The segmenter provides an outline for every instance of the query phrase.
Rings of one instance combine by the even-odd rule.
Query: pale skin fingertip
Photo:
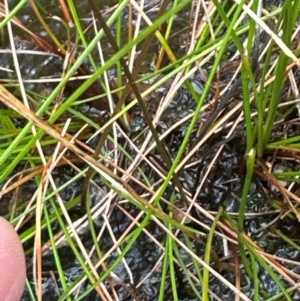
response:
[[[26,265],[25,256],[22,244],[17,233],[10,223],[7,220],[0,216],[0,301],[20,301],[24,290],[25,285],[26,273]]]

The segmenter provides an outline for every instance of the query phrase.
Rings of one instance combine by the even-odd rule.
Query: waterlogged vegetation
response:
[[[0,210],[17,227],[27,255],[27,282],[23,300],[300,300],[298,288],[300,255],[299,236],[299,124],[299,1],[272,2],[261,6],[261,1],[128,1],[53,1],[46,4],[42,1],[4,1],[0,6],[1,53],[0,58],[0,181],[1,193]]]

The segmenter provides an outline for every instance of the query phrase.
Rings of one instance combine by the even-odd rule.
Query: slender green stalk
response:
[[[249,252],[251,252],[253,256],[256,260],[269,274],[274,280],[282,292],[285,298],[285,300],[290,301],[292,301],[290,295],[286,289],[283,283],[278,276],[272,269],[261,257],[257,252],[253,252],[250,247],[249,250]]]
[[[167,236],[168,250],[168,255],[167,252],[165,256],[167,256],[169,261],[170,277],[171,282],[172,292],[173,297],[172,300],[177,301],[179,300],[177,290],[176,273],[174,265],[174,258],[173,254],[174,250],[173,251],[174,247],[173,248],[174,243],[173,239],[171,235],[169,235]],[[172,233],[172,228],[173,228],[171,224],[169,224],[169,229]]]
[[[26,288],[28,293],[30,297],[30,300],[32,301],[36,301],[36,299],[34,291],[29,280],[27,278],[26,281]]]
[[[220,207],[216,216],[213,222],[208,235],[206,245],[204,259],[205,262],[208,266],[210,263],[210,258],[212,250],[212,245],[214,234],[216,228],[220,218],[223,212],[223,208],[221,207]],[[208,269],[204,267],[203,270],[203,281],[202,296],[202,300],[204,301],[208,301],[210,300],[209,295],[209,271]]]
[[[167,239],[165,243],[165,247],[164,254],[165,254],[163,262],[161,277],[161,281],[159,295],[158,299],[159,301],[163,301],[165,300],[165,296],[166,288],[167,278],[169,263],[168,255],[169,253],[169,243]]]
[[[185,288],[185,291],[189,291],[191,287],[194,295],[200,300],[201,300],[201,295],[199,289],[199,284],[198,287],[195,285],[194,281],[190,275],[190,271],[188,270],[186,262],[183,261],[182,255],[179,250],[176,244],[173,245],[174,251],[175,256],[176,254],[176,259],[177,259],[184,274],[188,282]],[[198,263],[194,264],[196,263],[193,261],[192,260],[192,265],[193,269],[194,267],[198,269]],[[202,277],[199,270],[199,280],[202,284]],[[189,292],[189,296],[193,295],[191,294],[193,293]],[[186,237],[188,241],[189,241],[189,237]],[[189,244],[188,248],[189,247],[191,249]]]
[[[22,1],[18,1],[16,6],[8,13],[0,23],[0,30],[4,28],[7,24],[23,7],[28,1],[26,0],[20,0]]]
[[[251,263],[252,264],[251,269],[253,273],[253,282],[254,292],[253,301],[259,301],[259,281],[257,265],[255,258],[252,253],[253,252],[249,252]]]
[[[247,198],[252,180],[253,173],[255,164],[256,154],[255,150],[253,147],[247,155],[246,159],[247,171],[246,178],[244,183],[242,196],[239,210],[238,223],[238,243],[240,251],[240,255],[242,260],[244,264],[245,269],[250,278],[253,278],[253,272],[250,266],[247,258],[245,254],[244,245],[244,241],[241,236],[244,232],[244,224],[246,205]]]
[[[197,277],[202,284],[203,286],[203,282],[201,268],[198,261],[193,257],[191,258],[193,266],[193,267],[196,271],[196,273]],[[190,250],[193,250],[193,245],[192,247],[191,239],[186,235],[184,235],[185,239],[185,242],[187,246]],[[195,294],[198,296],[198,294],[193,288],[193,286],[191,286]],[[187,273],[185,273],[187,276],[188,277]]]
[[[242,69],[243,67],[242,74],[243,98],[244,110],[245,121],[246,127],[246,135],[247,145],[246,150],[247,154],[253,147],[253,141],[254,143],[252,128],[251,107],[250,95],[249,86],[249,80],[248,82],[249,77],[249,73],[250,69],[249,62],[246,56],[242,55]]]
[[[51,244],[51,246],[53,253],[57,269],[59,276],[60,281],[62,285],[63,291],[67,291],[67,285],[63,269],[56,245],[54,235],[52,229],[51,222],[49,218],[49,215],[48,210],[46,206],[43,207],[46,222]],[[69,300],[70,301],[72,299],[69,297],[65,300]]]
[[[287,236],[288,235],[283,234],[280,230],[276,229],[274,229],[274,232],[285,241],[288,245],[293,247],[297,250],[300,251],[300,247],[299,244],[298,244]]]

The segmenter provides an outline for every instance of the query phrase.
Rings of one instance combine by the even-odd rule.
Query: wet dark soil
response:
[[[243,126],[239,126],[231,140],[227,142],[225,138],[228,130],[224,129],[212,137],[190,160],[181,175],[183,187],[189,192],[195,191],[215,154],[221,145],[225,145],[197,198],[197,203],[206,210],[216,212],[221,206],[235,217],[238,211],[245,175],[245,134]],[[289,245],[269,228],[261,230],[279,216],[279,212],[273,209],[267,181],[258,176],[253,179],[247,201],[245,229],[250,237],[268,253],[298,261],[300,257],[299,251]],[[133,294],[143,300],[158,300],[161,281],[161,269],[155,266],[163,251],[143,232],[138,238],[126,256],[126,261],[132,273],[133,281],[129,290],[121,282],[115,281],[115,287],[120,301],[132,300]],[[21,71],[25,80],[60,76],[63,62],[59,55],[38,56],[20,53]],[[185,88],[182,88],[163,115],[157,128],[158,134],[163,134],[177,122],[193,112],[196,106],[195,101]],[[43,258],[43,300],[57,300],[62,292],[61,283],[56,283],[58,278],[52,276],[56,268],[52,253],[48,252]],[[108,218],[116,239],[129,227],[131,221],[122,209],[124,209],[134,217],[138,215],[140,211],[137,207],[131,204],[124,205],[115,200],[112,211]],[[68,285],[77,280],[84,273],[69,245],[58,249]],[[175,129],[165,138],[164,144],[172,160],[176,155],[186,133],[188,121]],[[130,134],[139,137],[134,141],[137,148],[141,147],[145,136],[141,134],[146,125],[141,109],[137,106],[132,113]],[[264,268],[258,266],[261,296],[273,296],[281,291]],[[19,14],[20,20],[29,28],[47,39],[47,35],[41,28],[34,16],[28,3]],[[177,275],[179,298],[186,301],[199,300],[185,279],[183,271],[178,268]],[[278,229],[292,238],[297,239],[298,222],[292,217],[288,217],[283,220],[279,219],[272,227]],[[221,300],[234,300],[235,296],[231,290],[216,278],[212,276],[210,288]],[[106,114],[98,111],[108,111],[108,106],[104,95],[82,108],[86,114]],[[61,166],[52,172],[58,186],[68,182],[77,173],[69,167]],[[72,200],[81,193],[82,178],[63,189],[60,194],[65,203]],[[251,299],[254,293],[253,284],[241,266],[242,284],[241,291]],[[146,228],[157,241],[163,243],[166,235],[156,223],[150,222]],[[122,262],[114,269],[114,273],[127,285],[132,282],[125,266]],[[222,263],[230,263],[233,258],[223,258],[223,245],[221,239],[215,238],[213,248]],[[28,39],[21,30],[15,38],[18,49],[28,50],[36,47],[24,41]],[[76,1],[85,23],[91,23],[91,14],[85,1]],[[21,187],[23,200],[29,200],[37,187],[33,181]],[[105,233],[99,244],[103,253],[109,250],[114,244],[109,233]],[[149,112],[154,115],[158,105],[158,101],[166,91],[155,92],[149,104]],[[142,163],[141,169],[153,183],[160,180],[160,176],[150,168]],[[102,88],[96,83],[80,97],[85,98],[103,94]],[[222,267],[219,272],[234,285],[236,276],[232,269]],[[56,85],[26,83],[26,88],[30,90],[36,89],[46,91],[51,89]],[[88,230],[80,234],[87,251],[93,247],[93,241]],[[9,205],[9,201],[15,194],[10,192],[1,199],[0,212],[4,214]],[[51,25],[60,39],[65,40],[65,32],[61,23],[53,21]],[[1,54],[0,65],[6,68],[12,68],[13,62],[10,54]],[[176,26],[180,30],[188,25],[189,15],[179,15]],[[202,243],[195,241],[193,247],[198,256],[204,256],[205,247]],[[79,206],[72,208],[69,213],[74,222],[82,216]],[[180,56],[182,36],[173,34],[173,45],[178,45],[178,56]],[[69,82],[64,93],[67,95],[79,86],[79,82]],[[194,273],[189,256],[183,249],[179,249],[189,268]],[[171,283],[168,281],[164,300],[172,300]],[[92,290],[89,295],[83,299],[87,301],[102,300]],[[145,60],[143,69],[147,72],[151,71],[152,57]],[[62,15],[56,8],[57,4],[51,4],[46,7],[54,14]],[[208,109],[199,118],[199,125],[205,122],[210,113]],[[237,91],[227,110],[241,100]],[[105,221],[100,216],[95,223],[96,230],[100,229]],[[203,77],[199,74],[193,79],[199,87],[203,84]],[[132,157],[136,156],[136,151],[124,143],[125,147]],[[96,202],[102,196],[92,190],[92,201]],[[195,216],[209,225],[209,221],[197,211]],[[107,264],[113,263],[118,256],[116,251],[109,258]],[[299,266],[285,265],[295,273],[299,274]],[[96,178],[97,183],[103,188],[103,195],[108,189],[106,185]],[[197,137],[196,129],[187,150],[192,147]],[[160,162],[159,151],[155,150],[150,154]],[[108,45],[103,54],[108,57],[113,51]],[[141,195],[145,192],[134,183],[130,183]],[[22,301],[31,300],[29,293],[25,291]],[[150,10],[158,4],[154,0],[147,4]],[[108,7],[115,3],[111,1],[102,1],[102,5]],[[82,287],[82,292],[90,288],[90,284],[86,281]],[[8,74],[0,69],[0,78],[7,78]],[[32,246],[32,241],[28,241],[23,245],[29,250]],[[300,300],[300,295],[297,291],[293,296],[293,300]],[[170,186],[164,196],[168,196],[174,188]],[[295,135],[299,130],[294,127],[289,130]],[[225,60],[222,64],[227,68],[231,63]],[[59,225],[54,225],[53,232],[59,231]],[[137,171],[135,176],[141,179],[143,175]],[[32,275],[29,271],[27,279],[32,280]],[[48,236],[44,233],[43,239],[47,242]],[[3,47],[10,47],[6,40]],[[87,71],[92,67],[87,64],[85,67]],[[33,222],[28,222],[27,227],[33,226]],[[225,82],[230,74],[221,79]],[[10,5],[15,5],[17,1],[11,1]],[[123,165],[128,166],[130,162],[125,161]],[[106,287],[110,290],[109,283],[105,282]],[[214,97],[212,92],[208,102]],[[272,214],[262,214],[274,210]],[[274,1],[265,1],[274,5]],[[113,76],[116,70],[110,70]],[[277,133],[284,130],[279,127]],[[82,162],[77,165],[83,168]],[[201,292],[201,287],[196,288]],[[153,49],[158,47],[154,44]],[[20,170],[24,167],[19,165]],[[275,193],[277,198],[281,197]]]

